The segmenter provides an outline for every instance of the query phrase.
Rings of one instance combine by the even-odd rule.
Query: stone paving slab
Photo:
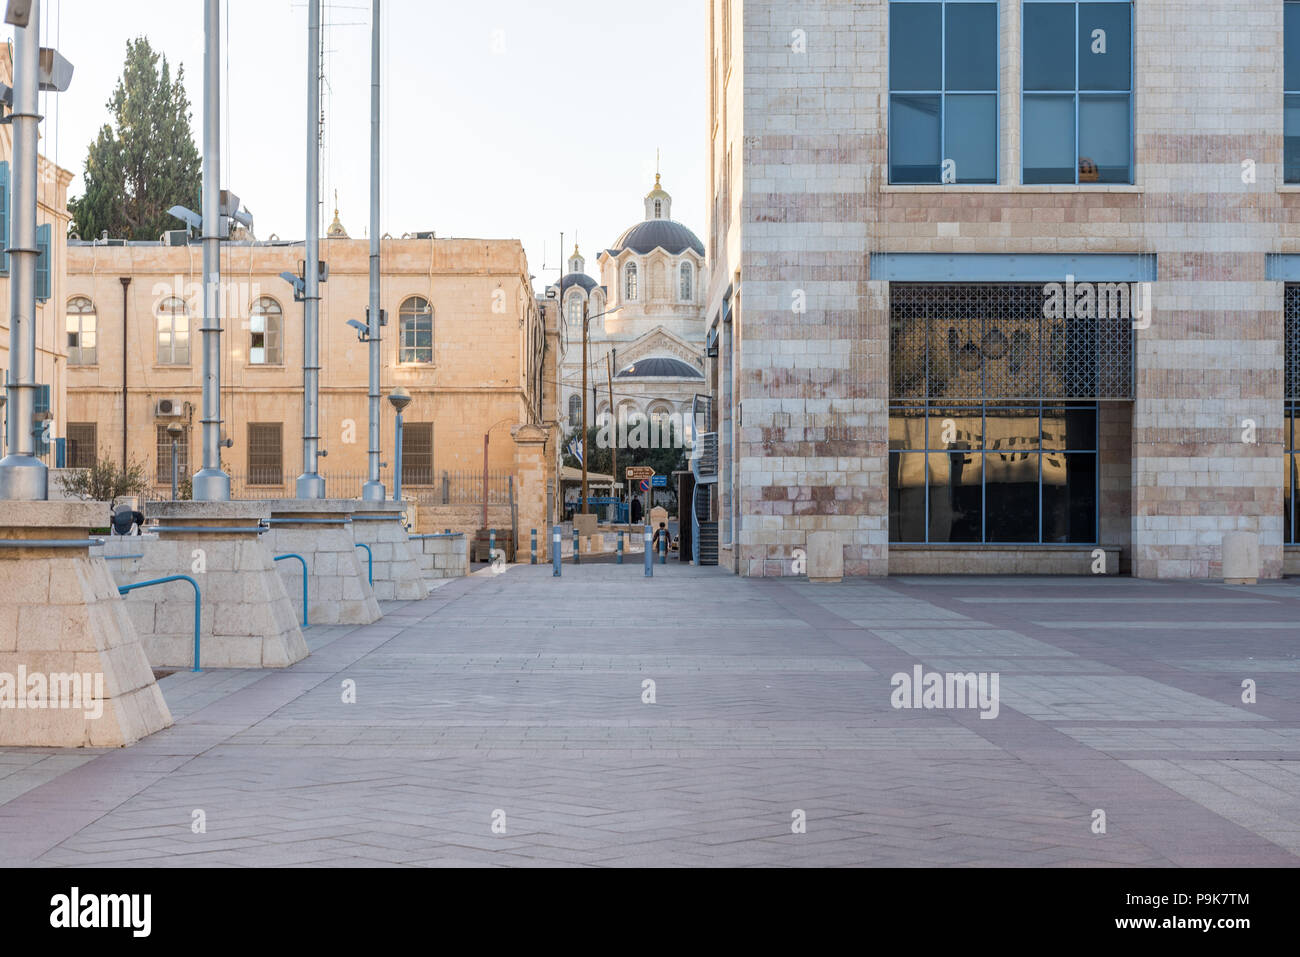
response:
[[[1294,629],[1183,626],[1241,619],[1272,625],[1300,619],[1300,581],[1252,589],[1123,579],[909,578],[828,584],[744,579],[671,563],[645,580],[639,564],[566,566],[558,581],[544,565],[447,581],[422,602],[384,603],[385,618],[368,625],[316,626],[303,633],[313,653],[283,672],[178,672],[159,681],[177,725],[128,749],[78,752],[0,748],[0,864],[45,866],[1045,866],[1300,865],[1300,673],[1287,665],[1300,651]],[[895,709],[889,677],[916,665],[945,672],[1001,671],[1002,710],[992,721],[969,709]],[[1240,702],[1240,681],[1254,673],[1261,684],[1257,704]],[[1107,834],[1091,831],[1096,808],[1107,811]],[[194,811],[203,811],[206,831],[192,831]]]

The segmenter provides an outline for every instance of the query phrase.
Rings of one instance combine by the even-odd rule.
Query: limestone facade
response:
[[[890,12],[889,0],[809,0],[794,7],[770,0],[710,0],[710,277],[705,316],[718,353],[707,369],[718,411],[720,561],[744,575],[793,575],[811,533],[830,530],[842,536],[846,575],[981,570],[1092,572],[1089,548],[1073,558],[1044,546],[898,547],[900,562],[890,561],[891,296],[897,291],[884,262],[899,254],[1144,257],[1153,267],[1151,323],[1134,331],[1134,385],[1126,401],[1099,403],[1097,547],[1143,578],[1219,576],[1225,535],[1248,531],[1259,540],[1263,577],[1281,575],[1284,558],[1284,407],[1285,282],[1269,263],[1300,252],[1300,195],[1283,178],[1283,5],[1239,0],[1141,0],[1132,5],[1133,183],[1023,184],[1022,0],[997,3],[998,93],[997,183],[984,185],[889,185]]]

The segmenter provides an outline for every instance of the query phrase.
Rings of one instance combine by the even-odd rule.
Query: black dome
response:
[[[573,285],[581,286],[586,292],[590,293],[597,285],[596,281],[592,278],[584,273],[571,273],[564,276],[561,280],[561,294]]]
[[[637,224],[625,231],[613,245],[608,252],[615,254],[627,249],[640,254],[646,254],[657,248],[662,248],[670,254],[679,254],[690,248],[700,255],[704,255],[704,246],[697,236],[689,229],[680,223],[670,220],[648,220]]]
[[[618,372],[616,378],[670,377],[703,378],[703,374],[692,365],[679,359],[667,357],[653,357],[637,361]]]

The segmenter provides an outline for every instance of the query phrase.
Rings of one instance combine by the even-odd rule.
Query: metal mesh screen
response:
[[[282,423],[249,423],[248,428],[248,485],[281,485],[283,481],[282,450]]]
[[[1097,307],[1084,309],[1096,317],[1047,318],[1048,288],[1038,284],[892,284],[890,288],[891,330],[891,398],[896,401],[995,400],[1036,401],[1045,399],[1100,400],[1131,400],[1134,394],[1132,314],[1126,307],[1130,291],[1121,284],[1095,287]]]
[[[1285,289],[1285,399],[1291,402],[1300,402],[1300,285],[1287,285]]]

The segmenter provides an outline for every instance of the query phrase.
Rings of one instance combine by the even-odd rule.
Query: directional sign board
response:
[[[654,475],[651,479],[652,486],[658,488],[662,487],[667,488],[667,476],[661,475]]]
[[[638,466],[636,467],[628,467],[625,472],[627,480],[632,481],[650,479],[655,475],[654,468],[646,466]]]

